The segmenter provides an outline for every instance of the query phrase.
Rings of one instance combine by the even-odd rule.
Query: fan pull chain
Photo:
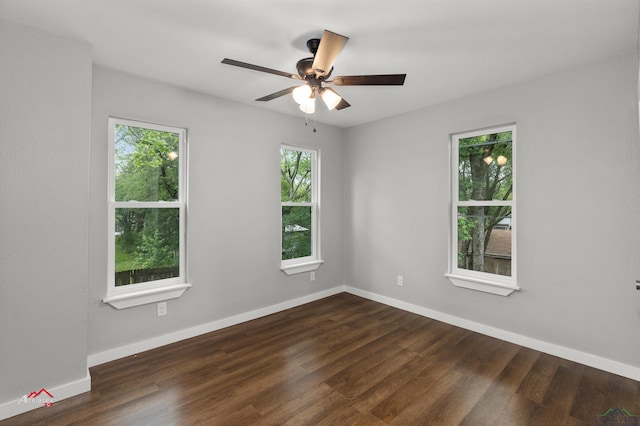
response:
[[[315,133],[317,132],[316,123],[316,114],[314,111],[313,116],[313,132]],[[309,126],[308,113],[305,112],[305,126]]]

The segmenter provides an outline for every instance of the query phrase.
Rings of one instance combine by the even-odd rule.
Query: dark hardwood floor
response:
[[[279,313],[91,368],[93,391],[5,420],[0,425],[305,425],[594,425],[596,417],[611,408],[625,408],[634,415],[640,412],[638,382],[344,293]]]

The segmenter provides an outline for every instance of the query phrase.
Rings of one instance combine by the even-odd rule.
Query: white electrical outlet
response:
[[[163,316],[167,315],[167,302],[161,302],[157,304],[157,316]]]
[[[403,286],[404,284],[403,276],[399,275],[397,276],[397,280],[396,284],[399,286]]]
[[[310,281],[315,281],[315,271],[311,271],[313,272],[310,272]]]

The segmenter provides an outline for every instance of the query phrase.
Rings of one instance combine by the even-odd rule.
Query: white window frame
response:
[[[281,202],[281,207],[286,206],[307,206],[311,207],[312,214],[311,245],[312,255],[293,259],[281,260],[281,270],[288,275],[314,271],[318,269],[323,262],[321,255],[320,232],[320,150],[315,148],[311,148],[282,144],[280,147],[280,153],[283,149],[288,150],[299,151],[311,154],[311,202]],[[282,239],[280,242],[280,250],[282,250]],[[280,227],[282,227],[282,214]]]
[[[468,132],[452,134],[450,148],[451,166],[451,209],[449,251],[449,267],[446,276],[454,286],[480,291],[503,296],[507,296],[520,288],[517,283],[517,246],[516,241],[517,229],[516,218],[516,123],[488,128]],[[458,207],[467,206],[499,206],[509,205],[511,209],[511,276],[507,276],[458,268],[457,258],[458,254]],[[512,199],[507,200],[459,201],[459,140],[466,138],[496,133],[504,132],[512,131]]]
[[[108,246],[107,289],[106,296],[102,301],[118,309],[163,301],[180,297],[192,285],[187,282],[186,271],[186,228],[187,194],[186,170],[187,166],[187,129],[139,121],[109,117],[108,142]],[[117,208],[176,208],[180,209],[179,262],[179,277],[115,287],[115,213]],[[179,150],[178,154],[179,168],[179,201],[155,201],[151,202],[125,201],[121,202],[115,200],[115,131],[116,125],[122,125],[175,133],[179,135]]]

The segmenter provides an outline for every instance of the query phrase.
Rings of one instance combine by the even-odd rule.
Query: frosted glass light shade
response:
[[[335,91],[329,89],[325,89],[322,93],[322,98],[324,102],[329,110],[333,110],[339,103],[342,99]]]
[[[300,110],[308,114],[313,114],[315,111],[315,97],[313,98],[309,98],[303,103],[299,106]]]
[[[293,99],[299,104],[301,105],[305,104],[309,100],[312,90],[310,86],[305,84],[294,89],[292,92]]]

